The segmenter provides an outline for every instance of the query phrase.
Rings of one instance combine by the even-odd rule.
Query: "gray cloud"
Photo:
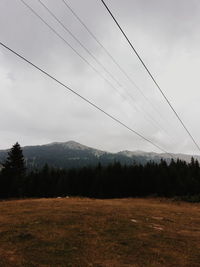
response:
[[[197,153],[193,144],[145,72],[138,60],[133,54],[101,3],[97,0],[73,1],[68,1],[72,7],[137,84],[149,99],[157,111],[143,99],[141,95],[111,61],[103,51],[65,7],[61,1],[42,0],[105,66],[119,81],[123,86],[119,87],[85,51],[53,20],[36,0],[30,0],[26,1],[82,55],[124,95],[124,99],[100,77],[61,40],[56,36],[43,24],[18,0],[1,0],[0,5],[0,23],[1,41],[20,53],[98,105],[165,149],[174,152]],[[55,141],[75,140],[91,146],[112,151],[117,151],[122,149],[156,151],[153,147],[95,110],[91,107],[8,52],[0,47],[0,119],[1,123],[0,134],[0,148],[10,147],[17,139],[22,145],[39,144]],[[200,61],[199,13],[200,9],[200,1],[192,0],[159,1],[135,0],[115,1],[111,0],[107,2],[143,58],[153,73],[169,99],[197,140],[200,135],[200,128],[198,124],[200,95],[199,90],[200,79],[198,73]]]

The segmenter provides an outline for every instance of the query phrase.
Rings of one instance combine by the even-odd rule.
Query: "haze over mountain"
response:
[[[118,161],[124,164],[129,165],[135,163],[145,164],[149,161],[159,162],[162,158],[168,161],[170,160],[170,156],[167,154],[161,154],[152,152],[136,151],[123,151],[116,153],[112,153],[100,150],[83,145],[74,141],[69,141],[67,142],[56,142],[48,144],[43,145],[31,146],[27,146],[23,147],[23,151],[26,162],[29,168],[39,168],[43,167],[46,163],[50,166],[58,168],[63,168],[80,167],[92,165],[96,165],[100,162],[101,164],[105,165]],[[175,159],[179,158],[188,162],[191,160],[191,155],[181,154],[173,154],[174,158]],[[0,150],[0,162],[4,161],[7,155],[8,150]],[[200,156],[193,156],[195,159],[200,160]]]

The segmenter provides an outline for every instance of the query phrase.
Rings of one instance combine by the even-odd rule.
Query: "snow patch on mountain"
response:
[[[49,146],[55,146],[53,145],[61,147],[64,149],[68,149],[80,151],[87,151],[94,155],[94,156],[99,157],[107,153],[107,152],[96,149],[86,146],[74,141],[70,141],[66,142],[54,142],[46,145]]]

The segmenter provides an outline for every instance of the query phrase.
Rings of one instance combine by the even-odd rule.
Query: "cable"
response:
[[[154,77],[144,62],[138,53],[129,39],[113,14],[109,8],[106,4],[104,0],[100,0],[103,4],[106,9],[116,24],[127,41],[138,58],[149,75],[160,92],[173,112],[180,122],[183,127],[186,131],[192,140],[195,145],[198,149],[200,152],[200,147],[197,143],[192,135],[183,122],[179,115],[174,108],[164,93],[159,85],[156,81]]]
[[[74,90],[66,85],[50,74],[43,69],[39,67],[12,49],[8,47],[8,46],[1,42],[0,41],[0,45],[23,60],[24,61],[39,71],[53,80],[57,83],[83,100],[93,107],[101,112],[116,122],[135,134],[152,145],[157,148],[161,151],[169,155],[173,158],[173,155],[168,152],[160,147],[160,146],[156,144],[152,141],[145,137],[144,136],[128,126],[124,123],[119,120],[112,115],[111,115],[101,108],[83,96],[78,93]]]
[[[123,95],[117,88],[98,71],[95,67],[91,64],[76,50],[67,42],[65,38],[64,38],[52,27],[32,8],[23,0],[19,0],[36,16],[59,38],[76,53],[83,61],[87,64],[102,78],[121,96],[129,105],[133,108],[131,104],[129,102],[126,96]],[[160,126],[149,113],[148,116],[150,119],[154,124],[154,125],[158,125],[156,127],[160,128],[163,132],[163,130]],[[135,100],[127,91],[127,95],[133,100],[134,105],[136,105]],[[136,107],[135,108],[138,112],[138,108]],[[164,131],[167,135],[168,135],[165,130]],[[37,0],[40,2],[42,1]]]
[[[40,0],[37,0],[45,9],[64,29],[64,30],[72,36],[86,52],[98,63],[114,81],[121,87],[123,86],[115,79],[115,78],[104,66],[87,48],[88,47],[85,47],[75,35],[69,30],[55,14]],[[163,130],[161,126],[155,120],[149,113],[148,116],[146,116],[145,111],[141,108],[140,108],[144,113],[146,120],[147,118],[147,117],[151,120],[151,124],[152,123],[161,130]],[[137,101],[126,91],[127,94],[132,100],[136,106],[137,107],[136,109],[139,113],[138,106],[135,101]],[[164,129],[164,132],[168,135],[166,131]]]
[[[59,38],[69,47],[72,49],[75,54],[76,54],[88,65],[106,82],[120,95],[123,99],[127,101],[126,97],[122,95],[120,91],[114,86],[113,85],[110,81],[103,76],[100,71],[99,71],[86,59],[75,49],[73,47],[68,41],[64,38],[52,27],[33,9],[25,2],[23,1],[25,0],[20,0],[32,13],[36,16]]]
[[[107,55],[112,61],[119,69],[125,76],[129,81],[139,92],[146,101],[160,117],[161,119],[165,119],[161,114],[160,112],[153,104],[150,100],[142,91],[139,87],[127,73],[120,65],[110,53],[105,47],[92,32],[79,16],[77,14],[65,0],[61,0],[68,9],[86,30],[90,35],[98,44],[104,51]],[[163,129],[151,116],[151,120],[153,120],[157,125],[157,126],[159,125],[159,129],[160,128],[165,131],[166,134],[168,135],[168,134],[165,129]]]
[[[49,8],[40,0],[37,0],[45,9],[57,22],[61,25],[68,34],[70,34],[74,40],[76,40],[81,47],[92,57],[97,64],[101,66],[106,73],[119,85],[117,86],[121,86],[121,85],[117,79],[113,76],[99,60],[88,50],[86,46],[84,46],[82,42],[67,28]]]
[[[105,47],[91,31],[84,22],[80,18],[71,7],[67,4],[65,0],[62,0],[62,1],[65,5],[71,12],[82,25],[93,38],[99,45],[109,57],[114,63],[121,71],[126,77],[134,86],[146,100],[153,108],[157,112],[160,114],[155,108],[151,102],[149,100],[143,93],[142,91],[138,86],[126,72],[115,59]]]

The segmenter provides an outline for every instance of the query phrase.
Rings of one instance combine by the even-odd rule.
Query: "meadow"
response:
[[[129,267],[146,266],[150,267],[165,266],[188,266],[195,267],[200,266],[200,204],[189,203],[161,198],[109,199],[102,200],[85,198],[43,198],[39,199],[8,200],[0,202],[0,267],[27,267],[40,266],[45,267],[49,266],[74,267]]]

